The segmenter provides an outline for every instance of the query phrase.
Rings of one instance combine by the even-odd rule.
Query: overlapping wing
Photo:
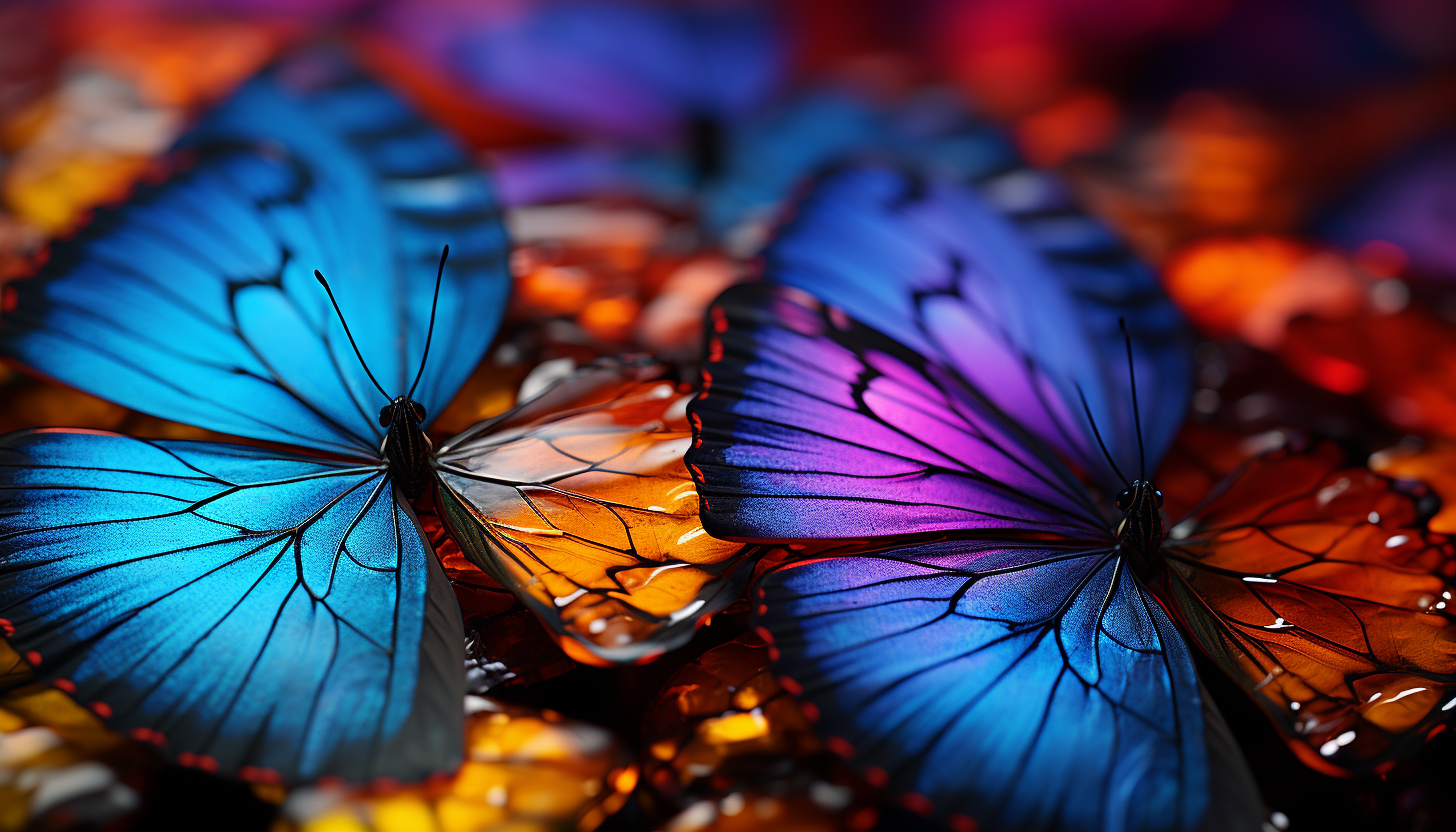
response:
[[[917,810],[935,812],[957,829],[1161,830],[1259,828],[1259,805],[1240,760],[1217,749],[1233,747],[1215,711],[1206,710],[1190,653],[1165,612],[1145,591],[1110,543],[951,541],[878,549],[788,563],[763,578],[758,616],[776,651],[775,669],[791,678],[820,715],[818,729],[830,745]],[[1206,826],[1215,811],[1221,825]]]
[[[33,370],[135,409],[225,433],[352,454],[376,454],[383,435],[376,416],[384,403],[356,359],[313,271],[329,276],[345,316],[374,374],[391,393],[408,390],[424,349],[436,264],[445,243],[453,250],[440,295],[436,345],[416,396],[431,417],[441,410],[481,358],[500,320],[509,286],[505,237],[489,185],[463,152],[386,90],[361,75],[334,52],[310,52],[281,63],[243,87],[184,139],[167,181],[142,187],[120,208],[104,211],[74,239],[55,244],[50,261],[36,277],[12,284],[0,312],[0,351]]]
[[[1364,467],[1350,467],[1339,448],[1327,443],[1301,453],[1277,452],[1254,459],[1227,481],[1211,501],[1174,527],[1164,548],[1170,565],[1165,589],[1201,646],[1260,702],[1300,757],[1320,770],[1359,773],[1382,771],[1400,757],[1409,755],[1456,713],[1456,622],[1452,616],[1453,547],[1441,536],[1428,534],[1419,521],[1413,499]]]
[[[359,467],[232,445],[149,441],[98,432],[37,430],[0,438],[0,616],[13,644],[40,677],[85,703],[112,727],[158,745],[182,762],[255,780],[309,781],[329,774],[358,782],[381,776],[416,779],[459,763],[463,688],[460,616],[446,580],[381,466]]]
[[[1105,536],[1104,524],[1085,489],[1051,452],[950,371],[792,288],[759,284],[733,287],[709,308],[702,394],[689,407],[695,439],[686,459],[702,493],[704,525],[715,536],[744,539],[858,538],[963,530],[1032,532],[1095,540]]]
[[[827,175],[796,207],[792,218],[764,254],[768,280],[802,289],[869,326],[956,371],[1024,428],[1068,457],[1114,494],[1122,486],[1101,455],[1081,403],[1082,395],[1121,472],[1132,478],[1139,469],[1139,448],[1126,353],[1118,320],[1125,318],[1133,349],[1148,470],[1154,470],[1180,425],[1191,389],[1191,343],[1186,327],[1148,269],[1132,257],[1105,228],[1076,210],[1054,178],[1017,166],[985,173],[973,187],[940,177],[862,165]]]
[[[684,408],[692,394],[679,389],[659,365],[600,362],[512,412],[461,435],[442,448],[437,458],[442,514],[469,557],[539,613],[573,656],[590,661],[638,661],[685,643],[701,619],[731,603],[748,577],[757,548],[715,539],[703,532],[697,493],[682,459],[691,437]]]

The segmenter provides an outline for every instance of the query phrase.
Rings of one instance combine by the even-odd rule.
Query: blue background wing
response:
[[[1153,471],[1181,423],[1191,391],[1191,335],[1153,276],[1103,226],[1077,211],[1054,178],[1014,165],[981,173],[974,187],[943,177],[870,166],[847,168],[822,178],[793,211],[792,217],[765,253],[767,279],[800,288],[925,355],[955,369],[1019,423],[1068,456],[1114,493],[1121,486],[1098,450],[1077,394],[1078,385],[1123,474],[1135,477],[1139,465],[1126,356],[1117,319],[1125,316],[1132,336],[1148,471]]]
[[[894,792],[912,792],[928,797],[939,815],[968,815],[985,829],[1182,830],[1199,828],[1210,802],[1210,776],[1201,697],[1190,652],[1161,607],[1150,599],[1109,545],[1005,544],[960,540],[791,564],[765,576],[759,617],[780,653],[775,668],[801,684],[821,715],[817,731],[849,742],[856,765],[883,769]]]
[[[407,391],[424,348],[436,267],[442,246],[451,245],[430,361],[415,397],[432,417],[442,409],[483,355],[499,324],[508,294],[507,244],[495,199],[484,177],[449,139],[414,115],[396,96],[359,74],[332,51],[297,55],[250,82],[183,139],[178,172],[162,184],[144,186],[121,208],[102,212],[76,239],[56,244],[50,261],[37,277],[19,283],[18,308],[0,325],[0,350],[36,371],[135,409],[226,433],[341,452],[376,452],[383,437],[376,416],[384,402],[361,369],[312,270],[319,269],[329,278],[370,368],[392,395]]]
[[[245,766],[273,769],[291,783],[333,774],[356,782],[379,776],[418,778],[459,764],[462,728],[461,619],[446,579],[381,467],[359,467],[226,444],[147,441],[113,434],[44,430],[10,434],[0,441],[0,616],[13,623],[15,649],[38,654],[40,678],[74,685],[76,699],[97,709],[114,729],[159,731],[169,753],[211,756],[222,772],[236,774]]]

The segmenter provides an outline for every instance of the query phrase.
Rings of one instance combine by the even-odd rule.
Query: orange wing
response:
[[[1169,563],[1161,590],[1205,651],[1260,701],[1298,755],[1315,768],[1332,773],[1382,772],[1439,730],[1456,711],[1456,637],[1450,576],[1456,571],[1452,544],[1425,529],[1414,500],[1365,467],[1348,467],[1344,453],[1330,442],[1299,453],[1278,451],[1256,458],[1231,477],[1200,511],[1174,526],[1164,547]]]
[[[681,458],[691,438],[684,410],[692,394],[668,380],[665,366],[608,361],[598,363],[519,408],[458,438],[439,453],[440,512],[468,557],[542,616],[571,657],[596,664],[648,660],[688,639],[698,621],[732,601],[747,578],[756,549],[708,537],[700,524],[698,496]]]

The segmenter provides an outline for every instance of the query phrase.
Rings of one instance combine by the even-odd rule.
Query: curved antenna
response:
[[[361,365],[372,383],[386,399],[392,401],[389,395],[379,383],[367,366],[357,345],[349,329],[336,300],[328,283],[320,271],[316,269],[314,273],[317,280],[324,288],[330,300],[349,341]]]
[[[432,302],[430,319],[424,351],[414,381],[405,397],[411,399],[418,384],[421,379],[431,344],[436,313],[444,266],[449,252],[449,247],[447,243],[443,248],[439,264]]]
[[[1089,422],[1094,432],[1095,437],[1106,459],[1115,473],[1127,486],[1131,487],[1131,483],[1122,473],[1107,448],[1098,430],[1083,392],[1079,384],[1075,384],[1080,399]]]
[[[1127,355],[1136,432],[1138,443],[1140,467],[1140,479],[1146,482],[1145,458],[1143,436],[1141,431],[1139,410],[1138,406],[1133,356],[1130,337],[1123,317],[1119,317],[1119,326],[1124,338]]]

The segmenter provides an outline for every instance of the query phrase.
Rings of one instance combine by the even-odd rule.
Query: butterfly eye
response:
[[[1154,490],[1154,495],[1156,504],[1160,509],[1163,505],[1163,496],[1160,490]]]
[[[387,405],[380,410],[378,418],[379,425],[383,428],[388,428],[390,425],[392,420],[391,413],[391,406]]]
[[[411,402],[417,421],[424,423],[426,416],[426,411],[423,406],[415,402],[411,401]]]
[[[1118,494],[1116,502],[1118,509],[1125,511],[1130,508],[1132,501],[1132,494],[1131,490],[1124,490]]]

